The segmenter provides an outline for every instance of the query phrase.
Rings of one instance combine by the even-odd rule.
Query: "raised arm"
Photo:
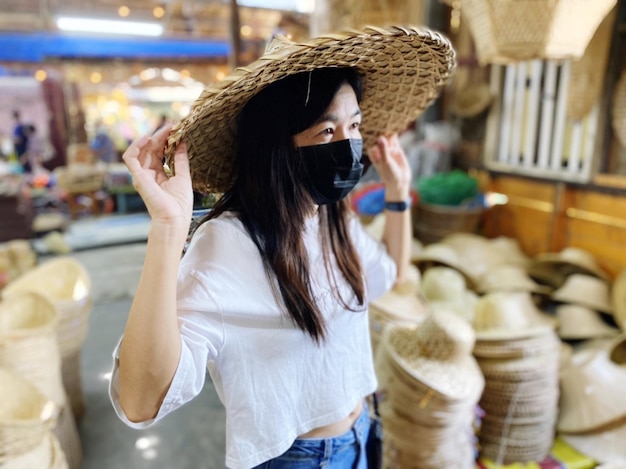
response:
[[[389,137],[380,136],[375,145],[369,151],[369,157],[379,174],[385,186],[385,202],[398,202],[405,201],[410,197],[411,170],[404,153],[399,144],[397,134]],[[396,283],[400,284],[407,280],[408,269],[410,260],[412,235],[411,209],[400,212],[385,209],[385,216],[386,222],[382,239],[390,255],[394,260],[397,266],[397,274]]]
[[[176,371],[181,351],[181,342],[176,313],[176,288],[177,274],[182,251],[188,232],[192,213],[193,197],[186,148],[182,144],[177,150],[175,158],[176,175],[168,178],[162,166],[162,158],[165,142],[171,129],[168,124],[150,137],[143,137],[131,144],[123,158],[133,178],[133,184],[145,203],[151,217],[151,221],[144,264],[137,289],[126,324],[119,357],[119,372],[120,376],[119,395],[120,404],[129,420],[139,422],[153,418],[157,413]]]

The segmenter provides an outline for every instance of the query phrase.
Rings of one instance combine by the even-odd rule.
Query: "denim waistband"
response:
[[[366,401],[364,401],[362,411],[350,430],[340,435],[334,437],[298,439],[294,441],[301,447],[307,447],[314,448],[329,444],[336,448],[345,445],[352,445],[356,441],[359,443],[363,442],[367,436],[370,424],[370,420],[368,406]]]

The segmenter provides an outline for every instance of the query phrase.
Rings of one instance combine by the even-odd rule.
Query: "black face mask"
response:
[[[330,143],[296,148],[303,161],[309,178],[307,188],[315,203],[319,205],[334,203],[342,199],[353,189],[360,179],[363,173],[362,154],[363,141],[359,139],[349,139]]]

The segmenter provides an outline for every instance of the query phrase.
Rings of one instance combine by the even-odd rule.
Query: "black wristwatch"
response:
[[[405,211],[411,207],[412,201],[411,196],[405,200],[400,202],[394,201],[385,201],[384,209],[396,212],[401,212]]]

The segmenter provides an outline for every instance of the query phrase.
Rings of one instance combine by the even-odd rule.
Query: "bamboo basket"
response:
[[[13,459],[37,449],[48,435],[56,422],[57,406],[49,400],[33,385],[25,379],[13,372],[4,368],[0,368],[0,468]]]
[[[486,210],[484,207],[473,207],[451,206],[422,203],[421,201],[413,207],[413,235],[425,244],[438,242],[447,236],[454,233],[474,233],[478,231],[481,220]]]
[[[580,59],[600,23],[616,4],[616,0],[462,0],[462,14],[467,23],[475,43],[478,59],[483,64],[491,63],[506,64],[514,62],[535,59]]]

